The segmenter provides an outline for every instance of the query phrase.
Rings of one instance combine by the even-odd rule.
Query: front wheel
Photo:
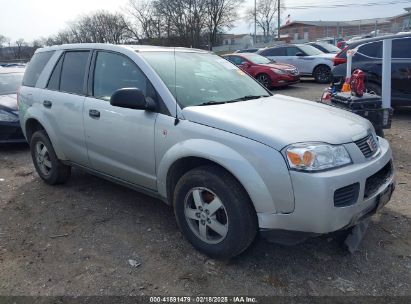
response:
[[[257,232],[257,219],[256,214],[248,195],[240,184],[230,173],[216,166],[203,166],[192,170],[183,175],[176,185],[174,196],[174,206],[177,222],[183,234],[196,249],[214,258],[231,258],[243,252],[253,241]]]
[[[256,78],[262,85],[268,89],[270,89],[272,85],[272,82],[270,77],[266,74],[258,74]]]
[[[316,82],[321,83],[327,83],[331,82],[331,70],[329,66],[325,65],[321,65],[317,67],[316,67],[313,73],[314,78]]]

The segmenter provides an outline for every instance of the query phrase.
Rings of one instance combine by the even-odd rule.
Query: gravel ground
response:
[[[42,182],[35,172],[30,157],[28,147],[24,145],[0,147],[0,295],[239,295],[406,295],[411,296],[411,205],[411,163],[411,109],[396,110],[392,129],[385,133],[394,151],[397,174],[397,187],[391,201],[372,221],[358,252],[351,255],[341,249],[334,237],[328,236],[312,239],[300,245],[289,247],[272,244],[258,238],[248,251],[228,262],[212,260],[194,250],[181,235],[174,220],[172,209],[159,201],[133,191],[76,170],[67,184],[55,187],[49,186]],[[315,100],[319,97],[324,86],[306,81],[276,92],[283,94]]]

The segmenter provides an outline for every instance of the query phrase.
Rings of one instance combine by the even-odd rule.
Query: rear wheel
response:
[[[266,74],[258,74],[256,78],[262,85],[268,89],[270,89],[272,85],[272,82],[270,77]]]
[[[257,231],[257,220],[256,213],[246,192],[234,177],[223,169],[213,166],[203,166],[187,172],[177,183],[174,194],[174,205],[177,222],[183,234],[196,249],[214,258],[231,258],[243,252],[255,238]]]
[[[330,67],[326,65],[321,65],[317,67],[316,67],[313,73],[313,77],[314,76],[316,82],[321,83],[330,83],[331,81],[331,76],[332,76]]]
[[[69,178],[71,174],[71,167],[63,164],[59,161],[57,157],[50,141],[45,131],[41,130],[34,133],[31,138],[30,143],[30,147],[32,159],[37,172],[42,179],[47,183],[52,185],[57,184],[65,183]]]
[[[380,96],[381,96],[381,86],[375,83],[371,82],[366,84],[366,92],[369,93],[374,94]]]

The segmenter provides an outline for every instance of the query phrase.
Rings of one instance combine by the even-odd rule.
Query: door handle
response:
[[[52,102],[48,100],[44,100],[43,102],[43,106],[47,108],[51,108],[52,106]]]
[[[94,109],[90,109],[89,112],[89,116],[93,118],[98,118],[100,117],[100,113],[99,111]]]

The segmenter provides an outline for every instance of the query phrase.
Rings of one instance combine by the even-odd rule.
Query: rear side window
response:
[[[27,67],[24,76],[22,84],[25,86],[34,87],[36,84],[39,77],[41,73],[53,54],[54,54],[54,51],[50,51],[46,52],[41,52],[34,54]]]
[[[61,71],[63,60],[63,56],[61,56],[56,65],[51,75],[48,83],[47,88],[51,90],[57,90],[57,92],[60,88],[60,79]]]
[[[84,82],[86,69],[89,55],[90,51],[71,51],[65,53],[63,62],[62,66],[60,87],[60,91],[70,93],[82,95],[84,92]]]
[[[287,52],[286,51],[287,56],[296,56],[297,53],[303,53],[303,51],[296,47],[290,47],[286,48]]]
[[[93,93],[93,97],[109,101],[114,92],[122,88],[138,88],[146,95],[147,79],[141,70],[137,66],[135,63],[128,58],[122,55],[108,52],[101,52],[98,53],[95,65],[94,78]]]
[[[263,56],[284,56],[286,55],[285,50],[285,48],[273,48],[271,49],[267,49],[262,51],[261,54]]]
[[[381,58],[382,56],[382,41],[378,41],[376,42],[368,43],[363,45],[359,47],[358,52],[366,56],[374,58]]]
[[[411,38],[406,38],[404,39],[394,39],[392,43],[392,58],[410,58],[411,56]]]

